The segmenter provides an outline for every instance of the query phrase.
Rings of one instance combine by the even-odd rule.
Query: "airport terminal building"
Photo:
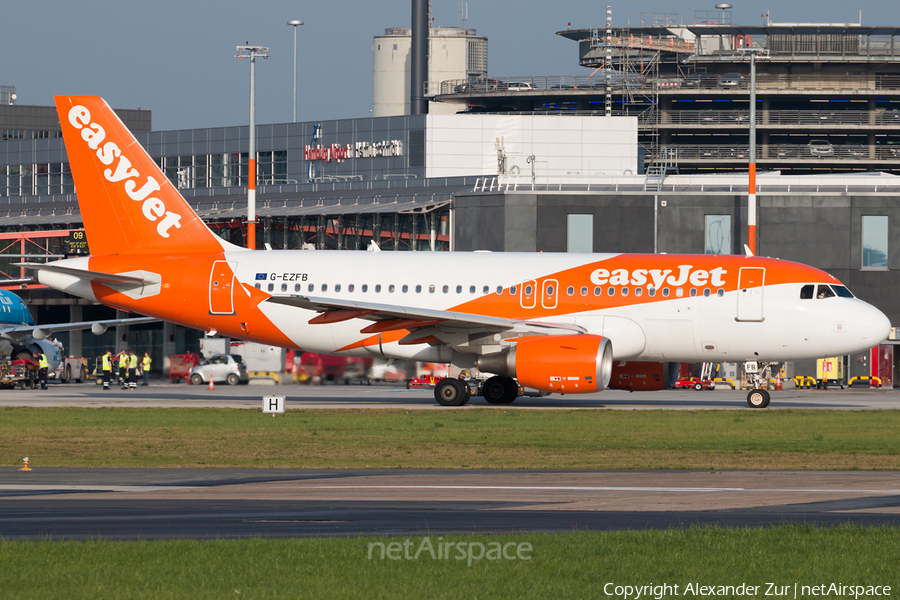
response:
[[[900,231],[900,165],[891,148],[900,141],[900,121],[891,121],[900,104],[900,85],[892,85],[895,62],[893,30],[869,28],[810,33],[806,28],[770,25],[763,29],[663,24],[617,31],[620,72],[640,74],[602,82],[539,80],[477,78],[427,83],[431,101],[457,105],[459,114],[402,115],[257,126],[257,242],[260,247],[365,250],[373,240],[384,250],[456,251],[743,253],[747,237],[747,64],[739,50],[747,46],[769,51],[768,61],[758,65],[771,84],[758,95],[758,254],[806,263],[830,272],[900,325],[894,290],[900,289],[900,248],[894,243]],[[66,255],[70,236],[82,225],[54,107],[0,106],[0,238],[0,272],[15,278],[21,274],[11,263]],[[117,111],[169,178],[216,233],[238,245],[244,243],[249,140],[247,126],[152,132],[149,111]],[[123,344],[152,351],[155,360],[195,347],[200,333],[169,325],[135,327],[100,336],[73,334],[68,346],[86,356]],[[108,308],[84,305],[36,286],[18,290],[32,306],[39,322],[110,317]],[[580,64],[593,67],[603,30],[560,32],[578,42]],[[812,154],[812,139],[824,139],[833,153]],[[720,85],[720,75],[739,73],[736,85]],[[801,71],[814,50],[820,66]],[[657,65],[636,72],[641,61]]]

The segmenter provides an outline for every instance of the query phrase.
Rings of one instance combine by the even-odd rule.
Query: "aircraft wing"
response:
[[[102,334],[110,327],[121,325],[132,325],[160,321],[152,317],[135,317],[130,318],[55,324],[27,325],[20,325],[4,327],[0,326],[0,338],[17,341],[32,337],[39,340],[44,339],[58,332],[90,329],[96,334]]]
[[[296,307],[321,313],[309,320],[310,324],[320,324],[335,323],[356,318],[373,321],[373,324],[361,329],[361,334],[379,334],[391,331],[407,330],[411,332],[400,340],[400,344],[429,343],[443,343],[462,352],[491,352],[485,346],[495,347],[495,352],[517,337],[571,333],[585,333],[584,329],[575,325],[545,323],[458,312],[328,298],[304,296],[272,296],[266,302]]]

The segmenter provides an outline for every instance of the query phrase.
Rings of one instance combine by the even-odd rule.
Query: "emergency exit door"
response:
[[[764,321],[763,304],[765,269],[757,267],[740,268],[737,295],[737,311],[736,320],[741,321]]]
[[[226,261],[215,261],[212,267],[209,284],[209,312],[213,315],[231,315],[235,314],[233,304],[233,294],[235,281],[234,270],[235,264],[231,264]]]

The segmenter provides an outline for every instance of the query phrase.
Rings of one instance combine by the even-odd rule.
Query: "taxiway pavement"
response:
[[[755,526],[789,522],[833,525],[843,523],[900,525],[900,474],[892,472],[802,472],[594,471],[328,470],[217,469],[72,469],[50,468],[26,472],[4,467],[0,472],[0,537],[46,539],[107,538],[111,539],[384,535],[597,530],[681,527],[697,524]]]
[[[264,385],[256,384],[236,386],[217,385],[213,391],[206,387],[155,382],[149,386],[130,390],[116,388],[106,391],[94,383],[72,384],[52,384],[48,390],[0,390],[0,406],[137,407],[218,407],[260,409],[263,396],[276,395],[285,396],[287,409],[395,408],[439,410],[465,410],[477,407],[532,409],[682,409],[686,410],[719,409],[749,410],[744,391],[725,389],[710,391],[676,390],[631,393],[615,390],[583,395],[553,395],[541,398],[519,397],[514,404],[502,406],[490,405],[483,398],[473,397],[465,407],[445,408],[435,403],[432,389],[408,390],[398,385],[346,386]],[[790,408],[822,408],[856,410],[900,409],[900,392],[889,389],[801,390],[794,389],[771,393],[770,410]]]

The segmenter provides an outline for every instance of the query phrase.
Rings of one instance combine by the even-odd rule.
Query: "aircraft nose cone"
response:
[[[860,331],[863,341],[867,343],[871,347],[879,344],[890,337],[891,326],[891,322],[885,314],[874,306],[866,305],[860,316]]]

